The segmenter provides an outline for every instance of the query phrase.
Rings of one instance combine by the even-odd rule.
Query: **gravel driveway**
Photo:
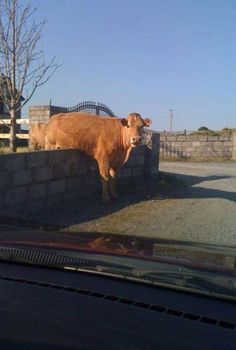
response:
[[[169,206],[169,220],[165,217],[159,219],[162,225],[161,234],[164,234],[165,228],[167,237],[174,238],[174,237],[197,241],[209,241],[224,244],[236,245],[236,163],[184,163],[180,162],[176,163],[166,162],[161,164],[160,171],[167,172],[173,174],[187,183],[187,188],[177,203]]]
[[[204,242],[211,242],[230,245],[236,245],[236,163],[200,163],[178,162],[163,162],[160,164],[161,178],[155,190],[152,183],[141,200],[132,200],[133,192],[128,195],[132,202],[124,203],[123,208],[116,207],[108,213],[105,212],[93,220],[85,219],[80,223],[71,225],[72,213],[65,224],[65,230],[74,231],[89,231],[112,232],[122,234],[130,234],[153,237],[176,239]],[[165,177],[172,180],[166,182]],[[167,174],[172,174],[169,178]],[[139,187],[135,190],[137,193]]]

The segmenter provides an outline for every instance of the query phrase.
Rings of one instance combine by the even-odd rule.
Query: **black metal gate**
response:
[[[107,115],[111,117],[115,117],[115,115],[111,109],[104,104],[98,103],[99,102],[88,101],[84,101],[86,102],[82,102],[72,107],[68,107],[67,110],[67,112],[77,112],[84,111],[91,114],[101,115],[105,116]]]

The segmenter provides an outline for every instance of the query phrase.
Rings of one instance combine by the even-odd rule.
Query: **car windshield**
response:
[[[23,262],[29,261],[28,249],[49,250],[81,260],[68,264],[63,259],[63,268],[122,276],[146,283],[172,285],[206,293],[235,297],[236,233],[236,109],[235,102],[236,80],[235,64],[236,2],[213,2],[201,0],[194,2],[162,0],[156,1],[69,1],[35,1],[18,0],[0,3],[0,258],[18,261],[20,249],[26,249]],[[46,17],[47,23],[41,20]]]

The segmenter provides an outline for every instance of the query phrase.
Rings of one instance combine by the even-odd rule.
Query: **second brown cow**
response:
[[[45,147],[45,135],[46,125],[43,123],[36,123],[31,126],[29,134],[30,136],[30,140],[31,146],[34,150],[38,150],[46,148]]]

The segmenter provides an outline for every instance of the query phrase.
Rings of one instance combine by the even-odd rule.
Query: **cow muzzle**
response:
[[[142,140],[142,137],[140,136],[134,136],[136,137],[132,137],[130,141],[132,147],[135,147],[141,144]]]

